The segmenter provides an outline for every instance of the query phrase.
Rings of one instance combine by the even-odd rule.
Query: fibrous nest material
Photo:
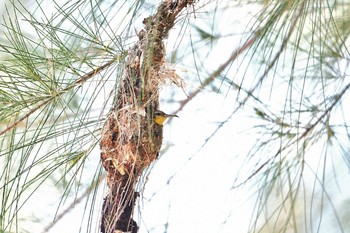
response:
[[[159,107],[159,86],[165,84],[165,78],[169,77],[172,82],[178,82],[178,77],[174,71],[165,67],[165,51],[163,40],[174,23],[176,16],[189,2],[183,1],[165,1],[158,9],[157,13],[143,21],[145,28],[138,33],[139,40],[129,51],[117,90],[113,105],[107,116],[102,132],[100,144],[102,164],[107,173],[107,184],[110,190],[104,201],[101,222],[101,232],[106,233],[113,233],[117,231],[128,232],[126,231],[137,232],[137,223],[131,218],[134,204],[138,194],[135,190],[136,183],[143,170],[151,164],[158,156],[162,143],[162,125],[156,124],[153,120],[154,113]]]

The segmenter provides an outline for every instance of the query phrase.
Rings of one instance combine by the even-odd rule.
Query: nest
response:
[[[137,181],[143,170],[151,164],[157,158],[162,144],[163,126],[155,123],[153,119],[155,110],[159,107],[159,88],[166,83],[167,79],[176,84],[182,86],[181,80],[174,70],[165,67],[165,48],[162,41],[167,35],[174,23],[175,17],[186,5],[193,1],[178,1],[175,5],[170,1],[165,1],[159,8],[155,15],[144,20],[145,28],[138,33],[139,41],[129,50],[124,71],[122,75],[113,106],[107,116],[102,132],[100,144],[102,164],[107,173],[107,184],[110,190],[104,201],[101,222],[101,232],[106,233],[125,232],[130,231],[137,232],[137,224],[131,217],[135,201],[138,195],[135,189]]]
[[[109,113],[108,117],[103,129],[101,143],[101,155],[102,163],[108,175],[108,179],[112,179],[107,184],[114,183],[113,177],[128,175],[129,176],[138,176],[144,168],[148,166],[157,158],[162,142],[162,126],[154,123],[151,117],[140,115],[136,110],[134,113],[129,111],[122,111],[114,112],[115,111]]]
[[[107,183],[110,191],[105,200],[103,209],[101,229],[104,233],[115,232],[116,230],[129,231],[137,229],[137,225],[131,217],[134,204],[137,194],[134,190],[138,179],[144,169],[150,165],[158,156],[162,143],[162,125],[158,125],[153,121],[154,113],[158,108],[159,102],[159,88],[164,78],[159,71],[160,67],[164,66],[165,52],[162,44],[153,48],[152,54],[146,52],[145,44],[148,40],[147,37],[140,37],[139,43],[130,50],[127,59],[125,70],[122,77],[113,106],[107,116],[102,132],[100,144],[102,164],[107,173]]]

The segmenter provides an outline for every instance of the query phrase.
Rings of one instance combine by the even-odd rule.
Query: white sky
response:
[[[141,228],[139,233],[158,233],[165,232],[164,224],[169,223],[167,233],[184,233],[191,232],[212,233],[246,232],[251,220],[251,213],[255,204],[250,185],[233,190],[231,188],[246,154],[256,141],[256,136],[248,131],[258,121],[251,117],[252,112],[238,113],[202,148],[201,147],[210,134],[216,129],[217,123],[222,121],[228,117],[236,106],[236,92],[232,90],[223,94],[218,94],[210,90],[205,90],[188,104],[170,124],[165,125],[164,146],[168,149],[154,165],[151,172],[142,197],[137,204],[141,209],[141,216],[135,218]],[[42,186],[32,197],[23,210],[23,216],[27,216],[34,212],[39,217],[38,221],[25,221],[28,232],[41,232],[48,223],[41,220],[51,220],[60,196],[55,187]],[[233,50],[239,46],[241,35],[220,41],[210,56],[203,60],[208,70],[213,70],[225,61]],[[245,20],[249,20],[254,6],[252,5],[247,9],[239,8],[218,17],[218,22],[215,26],[218,32],[225,34],[232,25],[232,21],[239,19],[239,24],[235,24],[235,31],[240,32],[245,31]],[[81,216],[84,209],[85,200],[59,221],[49,233],[73,232],[78,232],[81,226],[86,226],[86,221],[81,224]],[[341,193],[334,202],[336,206],[342,205],[349,195],[349,191],[340,188],[348,179],[348,175],[339,177],[339,187],[332,188],[334,192]],[[182,99],[187,98],[182,90],[172,86],[167,89],[162,90],[162,99],[166,100],[170,97],[170,93],[175,92],[176,99]],[[170,113],[178,108],[178,103],[170,104],[163,100],[160,105],[163,111]],[[333,219],[325,223],[319,232],[337,232],[338,228],[333,228]],[[97,149],[88,160],[93,164],[99,161],[99,153]],[[335,163],[339,173],[348,172],[347,168],[341,164]],[[317,156],[322,148],[317,148],[310,153],[310,157]],[[88,176],[94,172],[95,166],[88,166],[86,172]],[[188,90],[195,88],[197,83],[188,83]],[[102,205],[102,197],[107,193],[100,189],[99,196]],[[91,222],[97,228],[100,219],[95,219]],[[199,18],[193,22],[197,26],[202,26]],[[310,178],[309,188],[314,181],[311,173]],[[317,158],[316,163],[310,162],[317,170]],[[175,38],[173,31],[168,38]],[[99,217],[100,209],[95,210]],[[180,70],[185,67],[174,66]],[[66,203],[71,203],[72,199],[68,199]],[[167,46],[171,47],[171,40]],[[167,184],[171,176],[171,182]]]

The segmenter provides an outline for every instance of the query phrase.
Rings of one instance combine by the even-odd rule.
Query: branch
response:
[[[50,97],[37,106],[26,114],[18,119],[18,120],[14,122],[4,129],[5,130],[0,131],[0,136],[6,133],[17,126],[20,123],[26,119],[35,112],[47,104],[53,99],[69,90],[77,85],[83,83],[103,70],[109,66],[115,61],[111,60],[103,65],[94,69],[88,73],[82,76],[73,83],[65,88],[58,92],[57,93],[59,94]]]
[[[241,54],[248,48],[256,41],[260,34],[258,31],[254,36],[245,42],[245,44],[233,52],[227,61],[221,65],[220,65],[218,69],[211,74],[208,78],[204,80],[200,86],[198,86],[196,90],[188,96],[188,98],[182,101],[180,106],[175,112],[175,114],[182,110],[187,103],[189,102],[198,94],[208,85],[214,81],[226,68],[228,66]]]
[[[56,217],[53,222],[48,225],[43,229],[42,233],[46,233],[50,231],[54,226],[57,223],[67,214],[73,209],[86,197],[93,191],[94,191],[97,186],[104,180],[104,176],[101,176],[98,180],[89,186],[81,195],[81,196],[75,199],[74,200],[63,212],[56,216]]]
[[[157,159],[163,141],[163,126],[154,121],[154,117],[159,105],[159,87],[165,77],[159,70],[165,65],[165,47],[163,41],[167,36],[180,12],[188,5],[193,4],[193,1],[180,0],[176,1],[166,0],[159,5],[156,13],[143,20],[144,28],[138,34],[139,39],[128,52],[127,62],[122,73],[120,84],[117,88],[116,95],[113,102],[113,106],[107,116],[101,134],[100,144],[102,164],[107,173],[107,184],[109,188],[109,192],[106,197],[102,208],[101,227],[101,233],[130,232],[138,232],[138,225],[132,216],[136,200],[139,195],[135,188],[140,176],[144,170]],[[145,113],[139,115],[139,109]]]
[[[342,90],[339,94],[335,95],[334,101],[333,102],[324,112],[320,117],[318,117],[316,121],[310,126],[298,137],[293,141],[289,143],[283,147],[278,149],[278,150],[275,154],[256,169],[253,173],[249,175],[250,176],[237,185],[235,185],[231,188],[237,188],[243,185],[249,181],[249,180],[255,176],[274,159],[283,151],[285,150],[308,135],[323,119],[325,117],[329,114],[344,95],[350,88],[350,83],[348,83]]]

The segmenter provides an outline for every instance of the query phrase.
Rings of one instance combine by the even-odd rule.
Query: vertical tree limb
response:
[[[173,1],[167,0],[162,3],[155,14],[143,20],[144,28],[138,34],[139,40],[128,52],[126,64],[113,106],[109,113],[103,128],[100,145],[101,151],[101,161],[107,173],[107,184],[110,190],[104,201],[102,213],[101,228],[101,233],[130,232],[136,233],[138,229],[137,223],[132,218],[135,201],[138,195],[135,189],[137,181],[143,170],[153,162],[157,157],[162,144],[162,126],[157,124],[153,120],[153,115],[159,104],[159,87],[164,81],[164,74],[159,70],[164,69],[165,61],[165,48],[162,40],[167,37],[169,30],[173,27],[177,15],[188,5],[193,4],[193,1]]]

